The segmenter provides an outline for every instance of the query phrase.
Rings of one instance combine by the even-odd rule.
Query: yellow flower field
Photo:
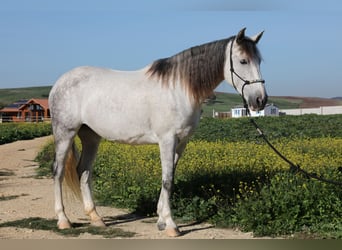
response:
[[[234,142],[233,143],[221,142],[194,141],[188,143],[186,150],[181,159],[178,165],[176,176],[189,176],[197,174],[209,173],[213,172],[218,173],[237,171],[265,172],[273,172],[289,169],[288,164],[281,159],[266,145],[262,143]],[[134,146],[113,143],[104,141],[100,146],[96,164],[101,170],[105,167],[106,171],[113,172],[114,177],[121,178],[130,173],[136,172],[145,175],[149,178],[155,177],[160,179],[161,171],[158,147],[154,145]],[[287,157],[293,162],[300,165],[303,169],[318,173],[324,173],[325,169],[335,169],[342,166],[342,139],[334,138],[317,138],[280,142],[275,143],[275,146]]]
[[[219,192],[223,192],[231,198],[238,193],[242,185],[246,189],[253,190],[256,183],[269,178],[278,172],[288,171],[289,166],[281,159],[265,144],[253,142],[219,142],[191,141],[188,145],[178,165],[175,178],[176,188],[176,195],[181,196],[201,195],[211,196]],[[158,147],[154,145],[134,146],[118,144],[105,141],[101,143],[95,166],[95,190],[100,201],[106,203],[138,209],[140,199],[157,201],[161,180],[161,170]],[[342,166],[341,150],[342,146],[342,139],[334,138],[319,138],[317,139],[306,139],[278,142],[274,144],[281,152],[293,162],[300,165],[305,170],[319,174],[323,174],[329,170],[336,170]]]

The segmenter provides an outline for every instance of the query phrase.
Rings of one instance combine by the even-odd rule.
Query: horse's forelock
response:
[[[245,38],[241,41],[238,44],[240,51],[246,54],[249,59],[254,59],[254,58],[260,61],[262,60],[262,57],[257,47],[255,42],[249,38],[247,38],[249,37]]]

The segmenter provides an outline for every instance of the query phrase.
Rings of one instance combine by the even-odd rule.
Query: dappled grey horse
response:
[[[96,226],[106,226],[97,212],[94,204],[90,185],[91,179],[91,167],[96,155],[101,137],[111,141],[133,144],[159,144],[162,172],[161,190],[157,208],[159,217],[157,225],[160,230],[166,230],[167,235],[177,237],[180,233],[172,217],[170,206],[170,197],[176,165],[184,150],[189,136],[199,122],[202,101],[210,96],[219,83],[224,80],[231,83],[251,110],[260,110],[264,108],[267,98],[264,82],[261,78],[260,67],[261,57],[256,46],[263,33],[262,32],[253,37],[246,37],[244,28],[235,36],[190,48],[168,58],[160,59],[142,69],[135,71],[122,71],[93,67],[78,67],[66,73],[60,77],[52,89],[49,98],[55,144],[55,160],[53,165],[55,193],[55,211],[58,217],[58,228],[63,229],[72,227],[64,211],[61,183],[65,175],[66,181],[72,189],[79,190],[84,204],[85,211],[90,217],[92,224]],[[78,135],[82,145],[82,151],[79,155],[74,144],[74,138]]]

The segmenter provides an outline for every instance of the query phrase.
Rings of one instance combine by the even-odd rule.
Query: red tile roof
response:
[[[38,104],[46,110],[49,109],[48,100],[49,99],[38,99],[32,98],[34,99],[30,99],[26,104],[22,105],[19,109],[21,109],[25,107],[26,105],[34,103],[34,104]]]
[[[0,112],[4,113],[7,112],[17,112],[20,110],[25,109],[26,106],[30,104],[38,104],[45,110],[49,109],[48,100],[49,99],[38,99],[34,98],[29,100],[25,103],[19,103],[22,105],[13,105],[13,104],[3,108],[3,109],[0,110]]]

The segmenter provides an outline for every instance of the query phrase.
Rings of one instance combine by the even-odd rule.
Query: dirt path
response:
[[[4,145],[0,145],[0,224],[11,221],[16,221],[22,219],[39,217],[47,220],[51,220],[55,219],[53,204],[53,181],[49,178],[38,179],[34,178],[37,165],[33,160],[42,147],[52,137],[45,137],[26,141],[20,141]],[[98,211],[105,219],[109,227],[122,229],[124,231],[133,232],[136,234],[131,238],[144,239],[158,239],[169,238],[162,233],[158,231],[155,224],[157,218],[138,218],[124,210],[99,206]],[[180,238],[205,239],[248,239],[253,238],[251,233],[243,233],[239,231],[230,229],[221,229],[213,228],[210,224],[205,223],[196,225],[186,224],[180,224],[180,229],[183,234]],[[72,238],[72,236],[65,236],[56,233],[51,230],[38,230],[29,228],[7,227],[0,227],[0,239],[51,239]],[[73,201],[74,202],[65,204],[67,214],[72,222],[87,223],[87,217],[84,215],[81,203]],[[75,238],[84,238],[91,239],[104,237],[101,235],[93,235],[86,232],[79,235]]]

